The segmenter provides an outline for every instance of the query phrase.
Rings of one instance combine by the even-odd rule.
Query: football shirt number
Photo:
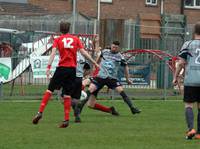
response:
[[[74,48],[74,46],[72,44],[74,40],[72,39],[74,38],[63,38],[62,42],[64,43],[64,48]]]
[[[196,64],[200,64],[200,49],[196,49],[196,52],[198,55],[195,60],[195,62]]]

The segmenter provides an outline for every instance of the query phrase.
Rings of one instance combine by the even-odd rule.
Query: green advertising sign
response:
[[[9,76],[11,69],[10,67],[0,62],[0,77],[4,79],[5,80],[6,80],[10,77]]]

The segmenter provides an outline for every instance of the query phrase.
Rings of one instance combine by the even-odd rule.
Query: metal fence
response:
[[[158,98],[163,98],[164,96],[164,91],[168,92],[170,93],[165,96],[174,96],[173,92],[179,92],[178,90],[174,90],[171,85],[172,78],[170,76],[172,75],[169,69],[168,68],[159,73],[158,69],[161,67],[165,67],[166,66],[163,62],[159,62],[155,64],[151,64],[150,84],[148,85],[124,85],[129,95],[134,96],[144,97],[155,96]],[[43,93],[46,89],[49,82],[49,80],[45,79],[33,79],[33,74],[31,68],[29,67],[28,69],[15,80],[9,83],[2,85],[2,96],[6,98],[9,96],[11,96],[14,98],[22,96],[22,98],[28,97],[32,97],[34,98],[40,96],[42,96]],[[105,95],[106,91],[104,90],[100,93],[104,93],[105,96],[108,96],[109,94]],[[113,96],[117,96],[116,92],[115,94],[114,92]]]
[[[171,83],[172,79],[172,72],[168,68],[166,64],[166,60],[161,61],[157,59],[151,54],[142,54],[134,58],[136,58],[137,63],[144,64],[150,64],[150,85],[135,85],[129,86],[125,85],[126,90],[130,96],[145,97],[143,96],[152,98],[156,97],[161,98],[171,97],[172,96],[177,97],[179,91],[173,87]],[[3,97],[7,98],[16,97],[18,96],[19,98],[24,97],[37,98],[41,96],[43,92],[47,87],[48,81],[47,79],[33,79],[33,74],[30,66],[18,78],[11,82],[0,87]],[[192,32],[192,26],[190,26],[186,29],[188,32],[184,38],[176,37],[166,37],[164,41],[160,39],[146,38],[148,39],[140,39],[139,43],[140,49],[160,49],[162,46],[162,50],[172,55],[176,55],[182,44],[186,39],[190,39]],[[0,20],[0,27],[4,27],[23,30],[34,30],[53,31],[57,31],[58,27],[54,21],[42,21],[44,22],[36,21],[27,21],[20,20],[16,22]],[[133,22],[129,22],[124,22],[123,38],[123,42],[122,49],[127,50],[133,49],[136,47],[137,39],[135,38],[137,35],[135,30],[136,24]],[[76,22],[77,33],[95,34],[96,30],[96,26],[97,27],[95,22],[90,21],[90,22]],[[21,54],[15,53],[12,58],[13,65],[14,67],[21,61],[31,53],[26,51],[21,51]],[[27,41],[32,42],[45,35],[37,34],[32,34]],[[117,94],[114,92],[110,92],[104,95],[117,97]]]
[[[43,31],[58,32],[59,30],[59,21],[63,20],[62,19],[58,20],[52,19],[43,20],[37,19],[27,19],[13,20],[8,19],[2,20],[0,18],[0,28],[17,29],[15,30],[26,31]],[[75,22],[75,33],[94,34],[95,30],[97,24],[95,20],[91,20],[93,21],[79,21]],[[71,25],[71,31],[73,26]],[[68,21],[72,23],[71,24],[74,24],[70,21]],[[98,31],[97,29],[96,31]]]
[[[153,56],[155,55],[147,54],[142,54],[137,57],[136,58],[135,62],[138,64],[142,64],[142,65],[146,64],[150,66],[150,71],[149,84],[141,85],[135,84],[137,85],[124,85],[124,87],[128,95],[139,98],[150,98],[161,99],[173,96],[179,95],[179,90],[175,89],[172,85],[172,73],[171,71],[166,64],[167,61],[158,59]],[[46,89],[49,82],[49,80],[45,79],[34,79],[33,77],[33,73],[31,67],[29,66],[26,70],[15,79],[9,83],[5,84],[1,86],[2,92],[2,96],[7,99],[8,98],[24,98],[22,99],[31,98],[40,98]],[[106,92],[106,88],[100,92],[100,96],[101,95],[105,97],[114,98],[119,97],[119,95],[115,92],[111,92],[113,91]],[[12,60],[15,61],[15,58],[17,58],[19,62],[19,58],[20,57],[13,57]],[[57,93],[59,92],[57,91],[54,93],[56,94],[56,98],[58,97]],[[129,69],[132,71],[134,70]],[[27,63],[27,61],[24,62]]]
[[[103,46],[108,44],[117,39],[121,41],[123,49],[132,49],[140,47],[140,48],[157,49],[168,50],[174,54],[180,47],[183,42],[184,41],[192,37],[192,25],[188,25],[186,28],[174,27],[162,27],[154,26],[153,28],[158,28],[162,31],[169,32],[180,30],[182,36],[176,34],[172,36],[161,36],[160,39],[150,38],[140,38],[140,36],[136,29],[141,27],[137,23],[130,20],[123,20],[125,21],[120,20],[118,21],[114,20],[102,21],[107,23],[101,23],[95,20],[75,21],[75,33],[78,34],[100,34],[100,35]],[[25,31],[44,31],[59,32],[59,22],[63,18],[56,18],[56,15],[54,18],[36,19],[10,19],[12,18],[6,19],[0,19],[0,28],[7,28]],[[151,26],[149,29],[153,27]],[[71,20],[68,21],[72,22]],[[71,30],[72,32],[72,25]]]

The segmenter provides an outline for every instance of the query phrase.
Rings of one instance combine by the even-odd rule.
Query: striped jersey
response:
[[[83,68],[86,62],[86,61],[83,55],[78,51],[77,54],[77,62],[76,73],[76,77],[83,77]]]
[[[121,53],[117,52],[119,53],[112,53],[110,49],[104,49],[101,54],[100,70],[99,71],[97,75],[98,77],[102,78],[106,78],[108,77],[116,79],[118,78],[118,71],[120,68],[120,67],[124,65],[125,66],[127,64],[124,57]]]
[[[187,86],[200,86],[200,40],[189,40],[191,41],[186,41],[183,45],[179,54],[179,56],[186,60],[187,61],[187,65],[185,67],[185,72],[184,85]]]

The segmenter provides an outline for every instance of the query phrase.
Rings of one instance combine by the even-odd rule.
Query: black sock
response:
[[[200,109],[198,109],[197,124],[197,133],[200,134]]]
[[[72,107],[74,111],[74,115],[76,116],[79,116],[79,107],[78,109],[79,100],[77,99],[73,99],[71,102]]]
[[[80,114],[84,106],[87,102],[88,101],[91,94],[89,90],[87,92],[86,90],[87,96],[88,97],[84,100],[80,102],[79,106]]]
[[[191,107],[187,107],[185,110],[185,112],[186,122],[189,130],[193,129],[194,125],[194,118],[193,109]]]
[[[75,110],[76,102],[73,98],[71,101],[71,105],[73,109],[74,110]]]
[[[78,105],[79,104],[77,104],[74,109],[74,113],[75,117],[79,117],[80,115],[80,109]]]
[[[123,90],[120,94],[122,97],[125,103],[127,103],[127,104],[129,107],[130,108],[134,107],[133,106],[132,102]]]

